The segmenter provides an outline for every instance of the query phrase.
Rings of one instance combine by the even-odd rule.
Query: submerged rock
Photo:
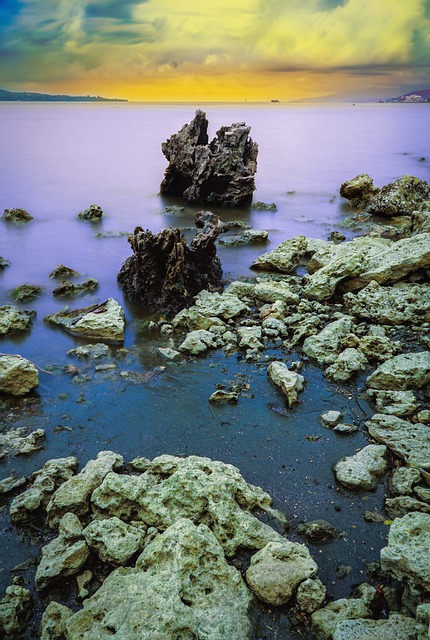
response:
[[[45,431],[42,429],[38,429],[27,435],[27,427],[20,427],[15,429],[9,429],[0,435],[0,460],[4,458],[7,454],[16,455],[29,455],[37,451],[42,448],[44,443],[41,441],[45,439]]]
[[[53,295],[58,297],[63,296],[75,296],[80,295],[94,291],[95,289],[99,287],[99,283],[96,279],[92,278],[86,278],[82,283],[78,283],[74,284],[64,279],[53,291]]]
[[[387,463],[385,459],[386,447],[381,445],[368,445],[352,456],[343,458],[336,463],[334,470],[337,479],[341,484],[350,489],[371,490],[375,488],[387,469]]]
[[[18,355],[5,355],[0,357],[0,392],[17,396],[24,395],[39,385],[38,371],[34,365],[28,360]]]
[[[32,320],[37,313],[33,311],[22,311],[17,307],[9,305],[0,306],[0,335],[6,335],[12,333],[24,331],[28,330],[31,326]]]
[[[197,526],[187,519],[180,519],[146,547],[138,560],[135,568],[118,568],[111,573],[97,592],[85,601],[83,609],[70,617],[65,623],[66,640],[88,640],[113,634],[128,640],[168,640],[181,637],[200,637],[209,640],[219,640],[223,638],[248,639],[250,630],[248,615],[251,597],[238,571],[227,564],[222,548],[210,530],[203,524]]]
[[[212,292],[221,290],[222,286],[221,280],[222,272],[221,264],[217,255],[215,242],[219,234],[223,232],[224,226],[218,217],[209,212],[200,212],[196,217],[197,234],[188,246],[179,229],[165,229],[155,235],[138,227],[129,239],[134,254],[125,261],[118,275],[118,280],[129,300],[140,302],[154,311],[171,316],[192,304],[193,297],[205,289]]]
[[[11,298],[16,302],[20,303],[32,300],[40,296],[43,292],[43,287],[38,285],[26,284],[15,287],[11,292]]]
[[[103,211],[100,206],[96,204],[92,204],[88,209],[86,209],[78,214],[78,218],[82,220],[94,222],[99,222],[103,216]]]
[[[184,125],[180,131],[162,144],[162,151],[169,162],[159,193],[183,197],[187,202],[212,202],[230,206],[235,206],[251,202],[252,194],[255,189],[254,176],[256,171],[258,147],[249,137],[250,129],[245,123],[234,123],[230,127],[222,126],[210,144],[207,135],[208,122],[203,111],[197,109],[195,117],[190,124]]]
[[[34,218],[26,210],[19,208],[13,208],[11,209],[5,209],[3,214],[2,219],[6,221],[19,222],[29,222]]]
[[[340,188],[340,195],[349,200],[352,207],[363,208],[368,204],[368,202],[381,190],[373,185],[373,179],[371,179],[369,175],[364,173],[358,175],[354,178],[343,183]]]
[[[220,238],[219,243],[225,246],[235,246],[249,244],[259,244],[268,242],[268,232],[263,230],[255,230],[251,229],[249,230],[244,230],[241,234],[229,236],[225,238]]]
[[[125,323],[123,310],[116,300],[111,298],[100,304],[95,304],[88,307],[71,310],[65,310],[58,313],[45,317],[46,322],[59,325],[69,332],[78,336],[101,340],[106,340],[110,342],[122,342],[124,338]]]
[[[390,217],[407,215],[420,208],[420,206],[428,201],[430,190],[430,185],[425,181],[410,175],[405,175],[383,187],[372,199],[367,207],[367,211],[375,215],[382,215]]]

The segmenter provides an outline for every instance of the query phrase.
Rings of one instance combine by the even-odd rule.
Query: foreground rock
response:
[[[32,320],[36,314],[34,311],[22,311],[17,307],[9,305],[0,307],[0,335],[5,335],[28,330],[31,326]]]
[[[0,392],[16,396],[20,396],[24,395],[39,385],[38,371],[34,365],[28,360],[18,355],[5,355],[0,357]]]
[[[345,294],[344,301],[349,313],[363,319],[380,324],[387,324],[392,325],[409,323],[418,325],[424,322],[430,322],[430,285],[426,283],[422,284],[398,283],[392,287],[379,285],[376,281],[372,281],[366,287],[356,294],[350,293]]]
[[[402,354],[396,356],[383,362],[374,373],[367,378],[366,384],[371,389],[395,390],[418,389],[424,386],[430,382],[430,351],[417,352]]]
[[[187,519],[180,519],[148,545],[139,558],[135,568],[119,568],[112,572],[95,595],[85,601],[84,608],[65,621],[66,640],[102,637],[113,634],[128,640],[170,640],[177,637],[198,637],[216,640],[227,638],[242,640],[249,638],[250,625],[247,613],[251,602],[251,597],[238,571],[227,564],[222,548],[210,530],[203,524],[197,526]]]
[[[349,620],[342,621],[338,623],[333,634],[333,640],[356,640],[368,638],[374,640],[387,640],[390,638],[400,640],[416,640],[417,636],[415,619],[396,613],[392,613],[388,619],[380,620],[363,619]]]
[[[210,144],[207,136],[208,122],[203,111],[197,110],[195,117],[190,124],[184,125],[180,131],[162,144],[162,151],[170,163],[160,186],[160,194],[182,196],[187,202],[212,202],[230,206],[235,206],[251,202],[255,187],[254,178],[257,166],[256,162],[258,150],[257,144],[249,138],[250,128],[243,123],[234,123],[230,127],[222,126]]]
[[[33,603],[30,591],[18,585],[11,585],[6,590],[6,594],[0,602],[0,637],[4,640],[17,640],[26,629],[28,620],[30,617]]]
[[[414,211],[420,209],[421,205],[429,201],[430,185],[425,181],[410,175],[405,175],[400,178],[385,186],[374,196],[368,205],[367,211],[375,215],[383,215],[388,217],[410,215]]]
[[[285,241],[274,250],[268,253],[263,254],[257,257],[251,266],[255,269],[271,271],[277,271],[283,273],[292,273],[299,264],[308,247],[308,243],[306,237],[302,235]]]
[[[419,423],[412,423],[391,415],[375,414],[372,419],[366,422],[369,433],[374,439],[385,444],[395,453],[403,458],[409,466],[418,467],[426,469],[430,469],[430,447],[429,426]]]
[[[385,459],[386,447],[381,445],[368,445],[352,456],[343,458],[336,463],[334,470],[337,479],[341,484],[350,489],[371,490],[375,488],[387,469],[387,463]]]
[[[57,324],[72,334],[83,337],[100,340],[105,340],[111,342],[122,342],[124,338],[125,323],[123,310],[116,300],[110,297],[107,301],[100,304],[94,304],[89,307],[71,310],[67,310],[45,317],[45,321],[51,324]]]
[[[373,181],[368,174],[360,174],[354,178],[343,183],[340,188],[340,195],[349,200],[352,207],[356,207],[361,209],[365,207],[369,202],[380,190],[373,185]]]

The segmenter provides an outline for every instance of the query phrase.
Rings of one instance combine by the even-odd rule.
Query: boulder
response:
[[[319,578],[308,578],[300,584],[297,590],[296,598],[297,604],[301,611],[310,614],[317,610],[323,604],[326,594],[326,588]]]
[[[259,244],[268,242],[268,232],[264,230],[257,230],[249,229],[244,231],[240,234],[234,235],[219,239],[219,243],[227,247],[236,246],[250,244]]]
[[[392,391],[368,389],[367,396],[375,403],[377,411],[379,413],[401,417],[406,417],[414,414],[418,408],[419,404],[413,392],[411,391]]]
[[[192,355],[199,355],[206,352],[211,348],[215,348],[217,345],[214,334],[206,330],[201,329],[199,330],[193,331],[188,334],[185,339],[178,348],[180,352],[188,353]]]
[[[336,361],[338,355],[342,348],[341,340],[351,332],[353,326],[351,318],[345,317],[330,323],[320,332],[316,335],[312,335],[306,338],[303,344],[303,352],[310,358],[315,361],[320,365],[329,365]]]
[[[403,354],[398,355],[382,363],[367,379],[366,383],[369,389],[386,390],[396,390],[417,389],[421,388],[430,382],[430,351],[422,351]]]
[[[331,428],[336,426],[342,419],[344,415],[340,411],[334,410],[330,410],[321,415],[320,419],[324,426]]]
[[[373,179],[367,174],[363,173],[358,175],[354,178],[343,183],[340,188],[340,195],[349,200],[352,207],[363,209],[369,202],[369,201],[381,190],[373,185]]]
[[[367,358],[361,352],[354,348],[347,348],[339,354],[335,360],[326,370],[327,377],[336,382],[345,382],[351,379],[352,376],[360,371],[364,371],[367,363]]]
[[[384,186],[370,201],[366,209],[370,213],[374,215],[382,215],[388,217],[410,215],[414,211],[420,208],[420,206],[428,201],[430,190],[430,185],[425,181],[410,175],[405,175],[400,178]]]
[[[374,323],[386,325],[413,324],[419,325],[423,322],[430,322],[430,284],[397,283],[393,286],[381,286],[376,281],[372,281],[364,288],[356,294],[348,293],[344,295],[344,302],[350,314]]]
[[[344,598],[331,602],[323,608],[316,611],[311,615],[312,631],[317,640],[331,640],[338,624],[344,620],[351,620],[372,617],[372,612],[370,606],[372,600],[376,592],[373,588],[366,584],[364,584],[359,587],[361,597],[348,599]]]
[[[269,377],[276,386],[279,387],[285,396],[288,404],[290,406],[298,401],[298,393],[304,390],[305,378],[294,371],[290,371],[285,363],[277,362],[271,362],[267,368],[267,373]]]
[[[111,298],[100,304],[95,304],[88,307],[71,310],[64,310],[52,315],[45,317],[45,321],[51,324],[55,324],[62,327],[71,334],[92,339],[101,340],[105,340],[109,342],[122,342],[124,339],[124,333],[125,325],[123,309],[116,300]]]
[[[78,218],[85,221],[98,222],[102,219],[103,215],[103,211],[100,206],[96,204],[89,205],[91,206],[78,214]]]
[[[375,414],[372,418],[365,423],[372,438],[383,443],[387,446],[395,453],[403,458],[409,466],[430,469],[430,426],[419,423],[411,423],[395,416],[379,414]]]
[[[13,208],[11,209],[4,209],[4,213],[2,217],[4,221],[21,223],[22,222],[29,222],[34,218],[27,211],[21,208]]]
[[[352,456],[343,458],[336,463],[334,470],[337,479],[341,484],[350,489],[369,490],[375,489],[380,479],[387,470],[387,463],[385,459],[386,447],[382,445],[368,445]]]
[[[0,392],[16,396],[21,396],[26,394],[39,385],[38,371],[34,365],[28,360],[18,355],[5,355],[0,357]]]
[[[208,317],[212,317],[212,316],[227,320],[234,318],[238,316],[245,311],[249,311],[249,307],[236,296],[230,293],[225,292],[221,294],[216,292],[211,292],[203,290],[195,297],[194,306],[195,310],[204,316]]]
[[[47,517],[49,526],[53,527],[57,526],[63,515],[68,512],[71,512],[78,516],[84,515],[88,513],[90,504],[90,497],[92,493],[102,482],[107,473],[123,465],[123,458],[119,455],[110,451],[103,451],[98,454],[96,459],[88,462],[79,474],[70,478],[60,485],[51,498],[47,506]]]
[[[15,455],[29,455],[37,451],[42,448],[44,443],[42,442],[45,438],[45,431],[42,429],[38,429],[28,434],[28,429],[25,427],[20,427],[16,428],[11,428],[0,434],[0,461],[8,454]]]
[[[42,616],[38,636],[40,640],[64,640],[65,636],[65,621],[73,615],[73,611],[67,607],[54,601],[51,601],[46,608]]]
[[[300,584],[305,580],[314,576],[318,569],[317,565],[311,557],[307,548],[303,545],[286,540],[281,542],[269,542],[266,546],[251,557],[250,565],[246,573],[247,584],[260,600],[274,606],[280,606],[286,604]]]
[[[270,281],[268,282],[260,282],[255,285],[254,293],[258,299],[268,303],[273,303],[279,300],[288,305],[296,305],[300,303],[300,297],[292,289],[288,283],[281,281]]]
[[[21,637],[27,627],[27,622],[30,617],[33,606],[33,600],[30,591],[18,585],[12,585],[7,587],[5,596],[0,601],[0,637],[4,640],[16,640]]]
[[[393,470],[392,476],[390,482],[390,488],[391,492],[397,495],[403,495],[412,494],[413,486],[419,482],[421,478],[421,475],[418,469],[406,467],[398,467]]]
[[[86,640],[113,635],[130,640],[171,640],[175,638],[192,638],[197,636],[209,640],[219,640],[223,638],[248,639],[250,631],[248,612],[251,602],[251,597],[238,571],[227,564],[221,547],[206,525],[195,526],[189,519],[180,519],[146,547],[139,558],[135,568],[118,568],[113,571],[94,595],[84,601],[84,607],[65,622],[66,640]]]
[[[257,326],[248,327],[239,327],[237,331],[239,338],[239,348],[256,349],[262,349],[265,347],[261,341],[262,337],[262,331],[261,327]]]
[[[92,509],[96,516],[111,517],[116,516],[125,522],[140,521],[149,527],[155,527],[159,530],[164,530],[181,518],[189,518],[194,522],[201,522],[208,525],[228,556],[234,555],[238,547],[259,549],[272,540],[279,540],[281,536],[250,513],[257,507],[270,512],[271,497],[259,488],[246,483],[236,468],[230,465],[195,456],[184,458],[164,455],[154,459],[145,472],[136,476],[128,476],[115,473],[108,473],[102,483],[92,494]]]
[[[398,640],[416,640],[417,636],[416,634],[415,619],[396,613],[391,613],[388,619],[377,620],[365,619],[345,620],[338,623],[333,634],[333,640],[360,640],[366,638],[373,640],[385,640],[392,638]]]
[[[192,203],[196,202],[217,203],[221,205],[234,206],[250,203],[255,186],[254,178],[257,166],[258,145],[249,138],[250,128],[244,123],[234,123],[230,127],[224,126],[216,132],[216,137],[209,144],[207,132],[208,121],[204,112],[198,109],[194,119],[162,144],[162,150],[169,163],[160,187],[160,194],[181,196],[187,201]]]
[[[0,335],[6,335],[12,333],[19,332],[27,330],[31,327],[32,321],[36,314],[34,311],[21,311],[18,307],[9,305],[0,306]]]
[[[58,537],[53,540],[42,548],[42,557],[36,571],[35,579],[36,589],[41,591],[47,588],[53,580],[57,579],[62,576],[66,577],[77,573],[85,563],[89,555],[89,549],[82,535],[82,526],[78,518],[72,513],[66,513],[62,518],[59,525]]]
[[[403,347],[399,341],[391,341],[386,335],[374,335],[370,334],[358,340],[357,348],[370,360],[385,361],[400,353]]]
[[[277,271],[283,273],[292,273],[299,264],[307,249],[307,239],[303,234],[294,238],[287,240],[282,243],[273,251],[258,256],[251,266],[255,269],[270,271]]]
[[[382,570],[387,572],[400,581],[405,578],[415,585],[419,585],[425,589],[430,590],[430,563],[429,559],[430,537],[430,515],[425,513],[413,512],[400,518],[396,518],[390,527],[387,546],[382,549],[380,553]]]
[[[221,264],[217,255],[215,242],[219,234],[225,230],[224,225],[217,216],[209,212],[199,212],[196,217],[195,224],[199,231],[189,245],[179,229],[164,229],[155,235],[138,227],[128,239],[134,254],[126,260],[118,275],[118,279],[126,295],[130,300],[141,303],[155,312],[164,314],[171,317],[184,308],[191,306],[194,296],[204,289],[212,292],[222,290],[222,271]]]
[[[83,531],[83,535],[89,548],[93,550],[99,557],[104,562],[117,566],[125,565],[132,556],[142,549],[144,541],[145,535],[144,531],[134,526],[125,523],[117,517],[113,517],[100,520],[93,520]]]

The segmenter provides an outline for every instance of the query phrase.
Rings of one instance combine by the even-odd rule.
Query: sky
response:
[[[87,94],[147,101],[247,101],[294,100],[341,93],[356,96],[394,96],[416,89],[430,88],[430,0],[0,0],[0,88],[51,93]]]

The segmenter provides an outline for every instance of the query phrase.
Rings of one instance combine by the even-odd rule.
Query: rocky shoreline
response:
[[[348,383],[358,375],[366,375],[367,398],[376,412],[366,423],[370,443],[357,451],[351,439],[351,454],[340,459],[333,470],[337,483],[348,491],[372,492],[388,474],[390,491],[383,514],[369,513],[369,519],[379,516],[389,527],[388,543],[380,550],[380,562],[373,570],[374,580],[358,586],[355,596],[330,602],[326,598],[326,587],[318,577],[318,565],[306,546],[289,540],[287,519],[271,508],[271,497],[260,488],[247,484],[236,467],[197,456],[139,458],[127,463],[113,451],[102,451],[77,474],[78,460],[73,457],[51,460],[19,486],[13,477],[2,480],[3,492],[14,491],[10,507],[11,522],[18,528],[38,518],[50,533],[35,574],[35,587],[46,606],[40,628],[40,639],[73,640],[117,635],[124,638],[240,639],[254,638],[250,614],[255,598],[271,608],[287,605],[314,638],[341,640],[370,637],[425,640],[430,632],[430,413],[428,407],[430,376],[430,216],[429,187],[408,175],[378,191],[365,175],[342,185],[342,193],[372,216],[387,215],[386,225],[376,218],[373,233],[344,243],[301,237],[288,239],[273,251],[259,256],[253,266],[261,274],[254,280],[231,282],[222,292],[202,290],[191,305],[168,320],[151,321],[146,329],[158,340],[160,361],[166,363],[199,357],[216,348],[267,368],[267,377],[281,391],[286,416],[306,395],[306,380],[302,373],[303,363],[313,362],[337,385]],[[61,326],[99,342],[76,356],[90,358],[106,349],[105,340],[122,343],[124,327],[120,306],[113,300],[59,319]],[[25,637],[26,623],[32,612],[32,594],[18,581],[10,586],[0,605],[0,626],[7,640]],[[68,578],[76,579],[77,598],[72,608],[66,607],[49,595]],[[238,403],[247,386],[219,388],[208,400],[213,403]],[[322,424],[340,434],[350,434],[354,425],[343,424],[341,414],[331,411],[321,417]],[[329,522],[308,523],[306,540],[331,538]],[[402,237],[388,238],[392,217],[402,217]],[[284,360],[293,350],[302,357],[288,367]],[[241,548],[251,551],[245,563],[236,562]],[[265,359],[268,346],[273,344],[279,357]],[[1,316],[16,319],[12,311],[3,307]],[[7,370],[5,357],[0,356],[0,366]],[[32,319],[24,314],[25,331]],[[3,392],[13,392],[1,379]],[[20,443],[30,453],[31,442]],[[11,380],[22,379],[15,369]],[[308,272],[297,276],[297,267]]]

